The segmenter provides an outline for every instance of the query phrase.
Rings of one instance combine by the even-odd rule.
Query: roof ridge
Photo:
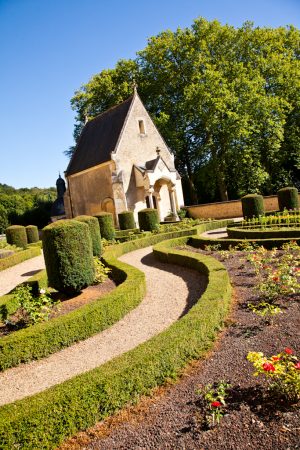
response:
[[[133,100],[134,94],[133,94],[125,100],[120,103],[116,105],[114,105],[104,111],[91,119],[86,123],[89,123],[101,117],[107,113],[112,111],[112,110],[117,108],[119,107],[131,99],[132,100]]]

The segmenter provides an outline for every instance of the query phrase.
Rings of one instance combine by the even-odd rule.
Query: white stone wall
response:
[[[170,152],[168,148],[142,103],[138,95],[135,95],[118,144],[115,152],[112,157],[116,164],[116,170],[117,172],[122,170],[123,184],[127,202],[128,209],[136,212],[146,207],[144,200],[144,193],[143,189],[137,189],[134,176],[133,165],[144,166],[146,161],[154,160],[157,156],[156,150],[158,146],[160,150],[160,155],[170,169],[175,169],[174,162],[174,155]],[[176,184],[176,193],[179,205],[184,205],[181,183],[180,179]],[[140,119],[144,121],[145,134],[140,134],[139,123]],[[166,175],[169,174],[168,170]]]

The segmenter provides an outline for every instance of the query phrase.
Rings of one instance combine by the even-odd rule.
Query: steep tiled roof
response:
[[[88,122],[86,124],[83,129],[73,156],[68,166],[66,173],[67,176],[95,166],[111,159],[111,154],[115,149],[117,143],[123,126],[133,99],[133,95],[122,103],[109,109],[95,118]]]

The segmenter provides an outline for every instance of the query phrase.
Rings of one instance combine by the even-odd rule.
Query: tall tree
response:
[[[297,179],[299,168],[300,126],[299,122],[300,106],[299,90],[300,76],[299,56],[300,52],[300,32],[293,27],[281,28],[254,28],[250,22],[237,29],[227,25],[223,26],[217,21],[210,22],[200,18],[189,28],[163,32],[149,40],[145,49],[138,52],[136,60],[120,60],[114,69],[106,70],[95,76],[74,95],[71,106],[78,112],[74,135],[76,140],[86,120],[102,112],[109,107],[123,100],[131,94],[133,80],[137,81],[141,97],[165,139],[175,154],[178,170],[184,178],[189,202],[196,203],[199,195],[204,200],[201,191],[206,183],[214,194],[206,198],[228,200],[228,192],[232,198],[254,191],[269,193],[280,187]]]

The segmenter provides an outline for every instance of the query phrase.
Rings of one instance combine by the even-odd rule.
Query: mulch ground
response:
[[[284,313],[276,315],[271,325],[266,324],[264,320],[256,315],[247,308],[248,303],[258,299],[255,291],[256,277],[248,262],[238,252],[224,262],[229,272],[234,290],[234,305],[225,330],[221,333],[215,346],[205,360],[193,363],[184,373],[178,383],[158,389],[151,398],[143,398],[138,405],[123,410],[117,415],[74,437],[61,446],[61,450],[94,449],[206,449],[228,449],[237,450],[241,449],[288,450],[300,449],[300,418],[299,405],[289,405],[277,398],[272,398],[262,378],[253,378],[253,366],[245,359],[248,351],[260,351],[269,356],[279,353],[286,347],[291,347],[299,357],[300,349],[299,323],[300,324],[299,296],[280,299],[278,303]],[[232,386],[227,403],[227,411],[220,424],[209,429],[204,419],[205,413],[202,400],[197,391],[201,386],[223,380],[229,382]]]
[[[69,313],[87,304],[92,303],[113,290],[117,285],[109,278],[102,283],[87,287],[81,291],[81,293],[71,297],[59,292],[54,292],[51,294],[52,298],[59,302],[57,306],[54,306],[49,318],[49,320]],[[10,322],[16,324],[15,326],[11,325],[5,325],[4,323],[0,323],[0,337],[10,334],[19,329],[25,327],[22,323],[23,316],[21,311],[19,309],[16,313],[9,317]]]

